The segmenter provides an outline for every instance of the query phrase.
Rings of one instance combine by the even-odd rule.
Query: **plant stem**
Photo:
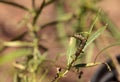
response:
[[[43,0],[42,4],[41,5],[37,11],[36,10],[36,14],[33,20],[33,25],[35,25],[39,17],[39,16],[41,13],[44,7],[45,7],[55,1],[56,0],[52,0],[46,3],[45,4],[45,0]]]
[[[24,6],[13,2],[0,0],[0,3],[3,3],[13,6],[20,8],[26,11],[29,11],[29,9]]]
[[[48,1],[45,5],[46,6],[54,2],[55,1],[57,0],[52,0]]]
[[[33,25],[35,25],[39,17],[39,16],[43,9],[45,4],[45,0],[43,0],[42,4],[41,5],[37,11],[36,10],[36,14],[33,20]]]
[[[66,75],[71,69],[74,63],[78,58],[81,53],[83,53],[84,48],[86,44],[88,37],[87,35],[87,38],[82,38],[84,37],[81,38],[75,35],[72,37],[74,37],[80,40],[81,42],[77,49],[76,54],[75,52],[75,57],[68,66],[67,69],[63,70],[65,71],[59,71],[61,72],[57,73],[56,77],[51,81],[53,82],[58,82],[58,80]]]
[[[35,0],[32,0],[32,6],[34,10],[35,8]]]

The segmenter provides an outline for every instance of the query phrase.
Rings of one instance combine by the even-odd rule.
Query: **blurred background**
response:
[[[85,53],[86,55],[91,54],[93,55],[85,56],[84,58],[86,59],[81,59],[81,62],[93,62],[96,55],[100,50],[106,46],[115,42],[118,42],[120,39],[120,31],[119,33],[120,27],[120,1],[118,0],[73,0],[56,0],[56,1],[49,5],[44,8],[37,22],[37,25],[41,27],[48,23],[52,21],[54,22],[58,19],[64,21],[56,24],[51,24],[46,26],[39,31],[38,34],[40,37],[40,45],[41,45],[40,49],[41,53],[47,52],[47,58],[54,59],[58,58],[56,62],[61,66],[65,66],[66,64],[66,59],[65,55],[69,39],[69,36],[75,33],[79,32],[88,31],[89,27],[94,16],[96,16],[97,11],[100,7],[102,10],[105,14],[105,16],[99,17],[99,21],[96,24],[94,31],[95,31],[102,26],[103,26],[109,21],[103,21],[107,19],[104,17],[106,17],[110,20],[108,26],[107,30],[97,39],[89,46]],[[26,26],[22,25],[19,27],[21,20],[27,15],[25,11],[15,7],[1,3],[0,4],[0,41],[10,41],[22,34],[27,30]],[[88,68],[82,68],[80,69],[84,72],[80,80],[78,80],[77,75],[73,72],[67,73],[66,77],[62,78],[60,82],[88,82],[99,66],[100,65]],[[0,82],[13,82],[14,73],[16,72],[12,64],[14,61],[19,60],[19,57],[8,62],[3,63],[5,64],[0,65]],[[118,55],[120,53],[119,46],[117,46],[112,48],[107,52],[102,55],[101,54],[97,60],[98,61],[105,61],[108,57],[104,56],[108,53],[112,54],[114,56]],[[17,3],[25,6],[29,8],[32,8],[31,4],[32,4],[31,0],[6,0],[4,1],[9,1]],[[43,82],[49,82],[49,78],[50,80],[55,76],[56,72],[56,67],[52,66],[49,69],[48,75],[47,76]],[[17,48],[15,47],[9,47],[2,49],[0,52],[0,56],[2,56],[15,50]],[[31,41],[31,38],[28,36],[30,35],[26,35],[19,40],[23,41]],[[37,7],[41,6],[42,0],[36,0],[36,7]],[[72,18],[71,18],[73,14],[73,12],[76,16]],[[2,47],[2,43],[1,42],[0,47]]]

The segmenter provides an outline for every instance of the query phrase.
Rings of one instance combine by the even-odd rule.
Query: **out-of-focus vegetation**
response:
[[[94,59],[92,59],[94,51],[95,46],[96,46],[100,49],[104,48],[100,53],[108,48],[109,47],[105,48],[102,46],[105,46],[110,45],[109,40],[109,36],[115,44],[120,38],[120,34],[119,31],[115,25],[109,19],[105,13],[101,9],[97,7],[97,3],[101,0],[74,0],[76,1],[70,0],[43,0],[41,4],[37,9],[36,7],[35,0],[31,0],[32,2],[32,9],[30,9],[17,3],[15,3],[11,1],[5,0],[1,0],[0,3],[3,3],[9,5],[25,10],[27,13],[24,18],[19,25],[19,28],[23,26],[26,26],[27,30],[22,34],[14,38],[10,41],[6,41],[0,40],[1,45],[0,48],[0,52],[4,51],[7,47],[16,47],[18,48],[13,51],[8,53],[1,56],[0,59],[0,65],[4,64],[9,61],[14,60],[18,57],[24,58],[20,62],[16,61],[13,65],[15,67],[16,71],[14,79],[14,82],[42,82],[45,78],[49,79],[47,74],[49,72],[49,68],[47,68],[51,62],[53,64],[52,66],[56,68],[57,72],[56,74],[50,82],[57,82],[67,74],[68,72],[73,70],[73,67],[75,72],[75,73],[79,74],[78,76],[80,80],[81,78],[81,72],[80,68],[83,67],[89,67],[97,65],[104,63],[105,62],[94,62]],[[37,34],[40,30],[45,28],[51,25],[56,25],[57,32],[59,41],[65,48],[66,54],[66,61],[67,63],[65,67],[59,67],[61,66],[56,67],[56,63],[55,59],[49,59],[48,60],[46,50],[44,53],[40,52],[39,46],[41,48],[40,41],[41,36]],[[47,6],[50,4],[54,4],[56,8],[56,20],[48,22],[46,24],[39,26],[37,24],[38,19],[41,14],[42,10]],[[31,41],[22,41],[21,38],[28,34]],[[116,59],[111,55],[107,55],[113,60],[114,64],[118,66]],[[106,64],[109,69],[110,71],[109,65]],[[67,31],[67,29],[69,29],[72,31]],[[95,39],[99,37],[100,35],[100,39]],[[118,41],[116,45],[120,44]],[[104,29],[106,31],[103,33]],[[31,20],[32,17],[32,22]],[[102,44],[101,42],[102,39]],[[44,47],[43,45],[42,48]],[[119,72],[118,68],[117,69]]]

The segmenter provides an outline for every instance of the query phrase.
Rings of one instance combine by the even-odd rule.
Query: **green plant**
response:
[[[108,69],[110,70],[109,66],[107,63],[101,62],[92,62],[91,64],[91,58],[89,57],[93,55],[88,53],[88,51],[92,51],[88,49],[87,48],[89,44],[94,42],[94,44],[96,44],[100,42],[95,40],[95,39],[101,35],[106,28],[107,27],[106,22],[110,28],[107,28],[107,34],[112,35],[118,40],[120,36],[119,32],[116,28],[101,10],[99,12],[97,7],[93,5],[97,2],[93,0],[92,1],[84,0],[80,5],[81,0],[75,0],[79,3],[77,4],[75,13],[65,13],[62,3],[66,2],[62,0],[47,0],[43,0],[41,4],[38,8],[36,8],[35,1],[36,0],[32,0],[32,9],[30,9],[26,7],[19,4],[8,1],[5,1],[1,0],[0,3],[3,3],[17,7],[26,11],[27,11],[27,16],[26,14],[24,18],[19,25],[20,28],[23,25],[27,26],[27,31],[13,39],[9,42],[1,40],[0,42],[2,45],[0,48],[1,52],[5,47],[18,47],[16,50],[5,55],[0,58],[0,65],[1,65],[11,60],[13,60],[17,58],[18,57],[23,57],[23,61],[16,62],[13,64],[16,69],[16,73],[14,78],[14,82],[42,82],[42,78],[43,80],[47,74],[48,70],[46,67],[46,61],[48,61],[54,63],[54,59],[47,59],[46,56],[47,56],[46,52],[42,53],[41,53],[39,48],[41,45],[39,44],[40,40],[40,36],[38,35],[38,31],[39,31],[47,26],[53,25],[57,24],[57,30],[60,40],[65,46],[67,49],[66,55],[67,63],[65,67],[63,68],[60,66],[58,66],[57,73],[52,82],[57,82],[66,75],[69,71],[73,70],[73,69],[78,71],[75,73],[79,73],[78,77],[80,78],[82,73],[80,69],[82,67],[89,67],[101,64],[103,64],[107,65]],[[58,15],[56,20],[52,21],[49,22],[39,27],[37,24],[38,19],[41,14],[42,11],[45,7],[54,2],[56,2],[57,6],[57,13]],[[68,35],[64,32],[66,32],[65,28],[66,22],[71,25],[71,29],[74,31],[69,35]],[[24,37],[24,35],[29,35],[32,40],[30,41],[22,41],[20,37]],[[86,56],[87,60],[86,64],[81,61],[83,56]],[[66,36],[70,36],[70,41],[69,46],[66,47],[68,37]],[[89,24],[87,20],[91,15],[90,22]],[[109,46],[107,48],[103,49],[100,53],[108,48]],[[92,44],[93,48],[95,46]],[[32,21],[31,23],[31,19],[32,17]],[[109,33],[108,31],[109,29],[110,31]],[[119,36],[115,36],[116,34]],[[89,30],[86,32],[84,31]],[[118,42],[117,45],[119,44]]]

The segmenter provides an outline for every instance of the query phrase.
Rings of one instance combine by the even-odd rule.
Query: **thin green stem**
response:
[[[120,42],[116,43],[115,43],[108,46],[102,49],[96,56],[94,62],[95,63],[98,57],[101,53],[109,48],[113,47],[114,46],[120,45]]]

